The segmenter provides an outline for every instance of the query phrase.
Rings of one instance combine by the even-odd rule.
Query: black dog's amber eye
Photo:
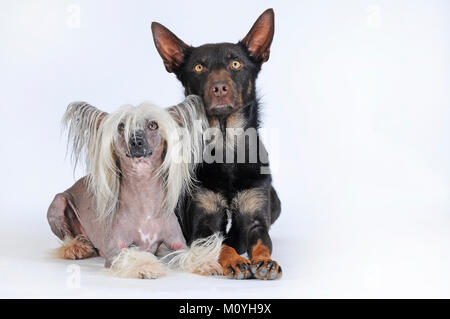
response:
[[[233,61],[232,61],[231,65],[233,68],[234,69],[240,69],[242,67],[242,63],[236,60],[235,60]]]
[[[194,70],[199,73],[200,72],[204,71],[203,70],[203,65],[199,64],[197,64],[194,66]]]
[[[159,126],[158,125],[155,121],[151,121],[148,125],[148,126],[150,130],[154,130],[158,129]]]

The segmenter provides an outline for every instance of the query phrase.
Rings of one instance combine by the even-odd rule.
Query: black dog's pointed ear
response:
[[[181,65],[184,59],[185,50],[190,47],[181,40],[174,34],[164,26],[156,22],[152,22],[151,28],[152,30],[154,42],[158,52],[162,58],[167,71],[172,72]]]
[[[268,9],[261,14],[241,43],[245,45],[249,51],[251,55],[257,59],[261,63],[265,62],[269,59],[270,51],[270,46],[272,42],[274,34],[274,13],[273,9]]]

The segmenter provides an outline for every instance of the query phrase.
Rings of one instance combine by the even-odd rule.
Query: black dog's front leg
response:
[[[272,243],[268,232],[268,228],[263,226],[255,226],[249,230],[248,238],[249,244],[247,252],[251,260],[251,270],[255,277],[259,279],[267,279],[272,280],[281,278],[282,272],[281,266],[279,266],[277,262],[271,259]]]
[[[282,274],[281,268],[276,261],[271,259],[272,246],[272,242],[268,232],[271,224],[279,214],[280,207],[279,202],[271,203],[276,195],[273,188],[268,189],[262,188],[252,188],[238,193],[233,200],[233,208],[240,223],[239,228],[242,237],[246,239],[246,249],[251,262],[251,270],[254,276],[259,279],[279,279]]]
[[[221,194],[204,188],[201,188],[196,191],[190,204],[189,213],[192,223],[190,229],[189,243],[198,238],[204,238],[211,235],[216,232],[226,233],[226,229],[228,222],[227,214],[228,206],[227,202]],[[231,279],[243,279],[251,277],[252,274],[250,270],[251,265],[249,260],[239,255],[232,246],[232,239],[227,235],[219,257],[219,262],[222,267],[224,275]]]
[[[227,205],[225,200],[222,195],[205,188],[200,188],[196,190],[190,203],[188,210],[188,216],[186,219],[190,224],[189,231],[187,237],[188,244],[191,244],[194,240],[207,237],[217,232],[224,232],[226,225],[226,213]]]

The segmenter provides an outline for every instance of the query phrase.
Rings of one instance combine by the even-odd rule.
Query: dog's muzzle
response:
[[[232,80],[229,73],[223,70],[213,72],[208,76],[208,80],[205,86],[204,99],[205,105],[207,106],[207,110],[209,114],[217,116],[224,116],[228,115],[233,112],[235,108],[236,98],[236,90]]]
[[[137,158],[150,156],[153,153],[150,149],[149,145],[145,137],[145,133],[142,131],[137,131],[130,137],[129,144],[129,154],[126,155],[129,157]]]
[[[214,106],[210,108],[209,113],[212,115],[220,116],[223,115],[227,115],[233,112],[234,107],[230,104],[221,104],[217,105],[214,105]]]

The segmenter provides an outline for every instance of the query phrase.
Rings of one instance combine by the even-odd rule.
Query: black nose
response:
[[[137,139],[136,137],[136,139],[132,139],[130,142],[130,146],[136,148],[142,147],[144,143],[144,142],[142,138]]]
[[[129,148],[131,157],[143,157],[151,155],[151,152],[148,145],[147,141],[143,132],[138,131],[131,136],[129,142]]]
[[[214,96],[219,97],[223,97],[227,95],[229,90],[229,88],[226,82],[225,82],[219,81],[221,82],[215,82],[212,87],[212,89]]]

